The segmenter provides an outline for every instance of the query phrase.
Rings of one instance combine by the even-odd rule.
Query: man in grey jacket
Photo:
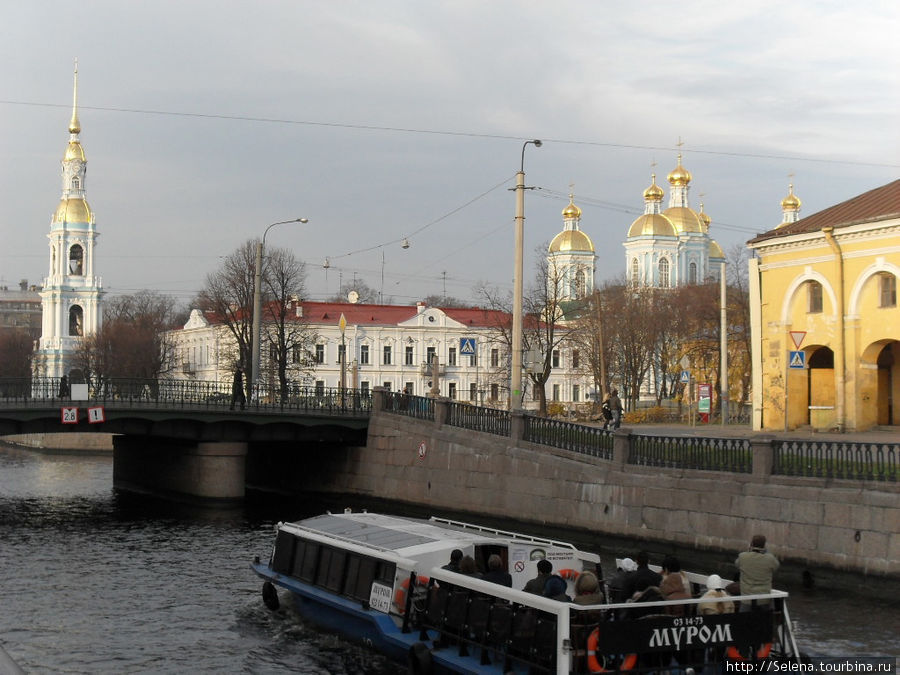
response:
[[[776,557],[766,550],[766,538],[762,535],[754,535],[749,550],[739,554],[735,563],[739,572],[740,589],[741,595],[766,594],[771,592],[773,577],[780,564]],[[741,601],[741,611],[747,611],[753,608],[753,601]],[[756,607],[767,608],[771,602],[767,599],[755,601]]]

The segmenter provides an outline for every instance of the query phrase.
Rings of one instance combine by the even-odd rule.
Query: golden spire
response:
[[[69,125],[69,132],[72,134],[76,134],[80,133],[81,129],[77,114],[77,57],[74,63],[74,76],[73,99],[73,110],[71,119]]]

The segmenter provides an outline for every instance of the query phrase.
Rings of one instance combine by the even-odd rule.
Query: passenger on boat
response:
[[[483,580],[499,584],[508,587],[512,587],[512,578],[510,574],[503,569],[502,558],[496,554],[491,554],[488,560],[488,572],[483,575]]]
[[[551,576],[553,567],[551,562],[545,559],[537,561],[537,576],[529,580],[524,587],[525,592],[542,595],[547,581]]]
[[[630,558],[624,558],[621,563],[621,566],[617,568],[617,572],[608,580],[607,585],[609,590],[610,602],[615,603],[619,603],[626,602],[629,597],[626,590],[630,576],[637,570],[637,564]]]
[[[649,569],[649,554],[645,551],[640,551],[636,557],[637,568],[627,581],[627,585],[625,589],[626,593],[629,598],[633,597],[635,593],[643,591],[649,587],[653,586],[658,587],[662,581],[662,575]]]
[[[573,600],[576,604],[582,604],[586,605],[595,604],[600,604],[604,602],[604,595],[597,577],[592,571],[585,571],[580,574],[575,583],[575,596]]]
[[[566,581],[558,575],[553,574],[547,581],[544,588],[543,596],[555,600],[566,602],[571,602],[573,599],[566,594],[567,586]]]
[[[740,595],[765,594],[771,592],[773,577],[780,564],[776,557],[766,550],[766,538],[762,535],[756,535],[752,538],[749,550],[739,554],[735,563],[740,574]],[[750,611],[753,607],[753,601],[741,601],[741,611]],[[767,608],[770,601],[766,599],[756,601],[755,606],[761,608]]]
[[[663,579],[659,587],[661,593],[666,600],[675,600],[688,599],[692,597],[690,583],[685,573],[681,569],[680,562],[675,556],[666,556],[663,565]],[[685,605],[673,605],[666,607],[666,613],[673,616],[685,616]]]
[[[454,572],[458,573],[459,571],[460,562],[463,557],[463,552],[459,549],[454,549],[450,555],[450,561],[441,568]]]
[[[724,591],[724,583],[719,575],[713,574],[708,577],[706,584],[707,590],[701,597],[702,600],[707,600],[707,602],[701,602],[698,606],[698,613],[702,615],[714,615],[734,612],[734,603],[729,599],[729,595]]]
[[[478,578],[482,578],[482,574],[478,572],[474,557],[466,555],[461,558],[459,565],[459,573],[464,575],[471,576]]]

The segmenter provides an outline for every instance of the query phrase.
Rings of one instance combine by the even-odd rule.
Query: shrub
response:
[[[655,406],[657,407],[643,408],[625,413],[623,419],[624,424],[659,423],[668,421],[672,411],[663,407]]]

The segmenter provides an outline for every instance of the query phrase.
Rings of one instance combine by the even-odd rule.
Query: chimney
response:
[[[417,304],[417,314],[421,314],[424,310],[426,306],[426,303],[422,301],[418,301]]]

